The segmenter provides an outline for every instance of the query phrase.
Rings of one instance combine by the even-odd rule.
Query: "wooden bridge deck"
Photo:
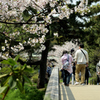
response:
[[[87,85],[81,86],[83,85],[78,85],[74,86],[76,85],[71,85],[68,87],[62,84],[60,84],[60,100],[100,100],[100,85]]]

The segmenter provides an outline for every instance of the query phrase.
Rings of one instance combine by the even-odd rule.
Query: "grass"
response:
[[[5,100],[43,100],[43,99],[45,92],[45,88],[41,89],[37,89],[36,86],[30,86],[29,84],[25,84],[25,94],[22,94],[18,89],[14,89],[10,90],[6,97],[5,96]],[[1,100],[1,96],[2,97],[0,94],[0,100]]]

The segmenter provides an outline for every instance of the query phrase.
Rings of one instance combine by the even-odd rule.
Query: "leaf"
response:
[[[20,66],[16,64],[16,65],[13,66],[13,70],[20,70]]]
[[[20,73],[20,71],[18,70],[14,70],[15,75],[16,74]]]
[[[17,82],[16,82],[14,77],[12,75],[9,80],[9,85],[11,89],[15,88],[15,87],[17,84]]]
[[[5,64],[9,64],[10,66],[10,64],[8,60],[4,60],[0,63]]]
[[[32,72],[32,68],[28,66],[26,66],[24,70],[24,71],[28,72]]]
[[[0,95],[2,93],[6,90],[8,86],[4,86],[6,87],[0,87]]]
[[[7,76],[1,81],[1,86],[6,86],[8,84],[9,80],[9,78],[11,77]]]
[[[4,88],[1,94],[5,96],[4,97],[7,95],[10,89],[9,85],[8,87],[7,85],[5,89]],[[3,88],[3,87],[2,86],[2,88]]]
[[[17,61],[19,57],[19,56],[18,54],[15,58],[16,63]]]
[[[11,76],[9,80],[9,86],[12,87],[13,81],[13,77]]]
[[[17,86],[20,91],[20,92],[25,93],[24,87],[23,87],[21,82],[18,80],[17,81]]]
[[[32,83],[30,79],[25,75],[23,75],[23,79],[24,78],[26,82],[30,83],[32,86]]]
[[[30,16],[29,15],[28,10],[25,9],[23,12],[23,15],[26,17]]]
[[[28,8],[29,11],[32,11],[32,13],[37,14],[37,10],[30,6]]]
[[[7,64],[13,66],[17,63],[11,58],[7,59],[9,60],[4,60],[0,63],[5,64]]]
[[[16,61],[15,61],[11,58],[8,59],[8,60],[11,66],[13,66],[17,64]]]
[[[4,75],[0,75],[0,78],[6,77],[8,74],[2,74]]]
[[[17,82],[13,80],[13,82],[11,88],[12,89],[16,87],[17,86]]]
[[[22,67],[22,70],[24,70],[27,66],[25,63]]]

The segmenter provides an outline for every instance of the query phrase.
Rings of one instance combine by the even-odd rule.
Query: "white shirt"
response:
[[[77,62],[77,64],[85,64],[88,63],[89,60],[87,51],[82,48],[80,49],[75,52],[75,60]],[[83,52],[86,54],[84,55]],[[85,55],[86,55],[86,58],[85,58]],[[84,51],[82,52],[82,51]],[[82,50],[82,51],[81,50]]]

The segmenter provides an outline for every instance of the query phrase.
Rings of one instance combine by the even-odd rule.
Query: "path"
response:
[[[86,85],[84,86],[80,85],[74,86],[76,85],[70,85],[69,87],[65,86],[62,84],[60,84],[60,100],[100,100],[100,85]]]

